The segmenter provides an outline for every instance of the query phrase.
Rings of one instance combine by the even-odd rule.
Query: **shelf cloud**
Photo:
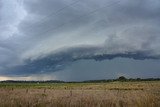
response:
[[[128,0],[100,0],[102,1],[94,0],[46,0],[18,0],[14,1],[10,0],[0,0],[0,71],[0,75],[9,76],[20,75],[26,76],[38,74],[44,74],[50,72],[63,71],[74,63],[83,60],[94,60],[100,63],[104,60],[112,60],[116,58],[127,58],[135,60],[159,60],[160,58],[160,19],[160,0],[136,0],[132,1]]]

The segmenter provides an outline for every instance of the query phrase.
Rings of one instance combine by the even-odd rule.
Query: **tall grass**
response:
[[[31,87],[21,85],[17,86],[14,83],[13,87],[10,83],[10,86],[1,87],[0,90],[0,107],[160,107],[160,82],[158,81],[156,82],[115,82],[111,83],[83,84],[61,84],[57,85],[51,84],[43,85],[45,84],[39,86],[39,84],[34,86],[35,87],[29,86]]]

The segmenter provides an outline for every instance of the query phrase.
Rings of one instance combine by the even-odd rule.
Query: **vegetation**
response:
[[[120,81],[126,81],[128,79],[126,77],[122,76],[121,76],[117,79]]]
[[[60,82],[54,83],[53,81],[49,83],[50,82],[29,82],[25,83],[23,82],[15,83],[15,81],[5,82],[1,82],[0,85],[0,107],[54,107],[160,107],[160,81],[156,80],[157,81],[141,81],[131,81],[127,79],[124,83],[124,81],[118,81],[118,78],[117,81],[101,82],[91,82],[91,81],[83,83],[75,83],[71,82],[71,83]]]
[[[160,81],[160,78],[144,78],[146,79],[137,78],[133,79],[135,78],[131,78],[127,79],[126,77],[122,76],[121,76],[116,79],[109,79],[105,80],[107,79],[99,80],[94,80],[80,81],[69,81],[69,82],[57,80],[53,80],[39,81],[23,81],[19,80],[19,81],[12,80],[0,81],[0,83],[96,83],[105,82],[103,83],[108,82],[121,81],[122,82],[127,81],[131,82],[140,81]]]

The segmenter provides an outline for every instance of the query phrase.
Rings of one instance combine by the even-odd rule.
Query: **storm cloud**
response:
[[[100,0],[102,1],[94,0],[44,0],[17,0],[13,1],[9,0],[0,0],[0,60],[0,74],[6,76],[12,76],[16,75],[21,76],[26,76],[38,74],[45,74],[49,72],[61,71],[65,71],[66,68],[79,61],[83,60],[90,61],[92,59],[100,63],[104,60],[111,60],[115,58],[129,58],[135,60],[160,60],[160,20],[160,0],[136,0],[132,1],[128,0]]]

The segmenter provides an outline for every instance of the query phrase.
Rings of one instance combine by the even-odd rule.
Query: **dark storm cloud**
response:
[[[160,55],[156,56],[151,55],[150,52],[143,52],[145,51],[139,52],[130,52],[106,54],[102,53],[104,54],[99,53],[103,48],[99,46],[80,46],[82,47],[77,47],[60,50],[59,52],[38,58],[33,60],[31,59],[27,59],[24,64],[19,66],[8,68],[7,69],[8,72],[4,72],[5,75],[24,75],[24,76],[38,73],[40,74],[44,74],[48,72],[54,72],[62,70],[68,65],[70,65],[72,61],[73,62],[84,59],[93,59],[97,61],[101,61],[106,59],[110,60],[116,58],[131,58],[135,60],[156,59],[160,59]]]
[[[58,77],[60,80],[73,81],[77,81],[92,80],[103,79],[107,79],[118,78],[118,77],[123,75],[124,76],[127,78],[151,78],[155,77],[156,78],[160,77],[160,70],[159,66],[160,60],[154,60],[150,59],[146,60],[137,60],[126,58],[116,58],[112,60],[105,60],[98,62],[100,61],[90,60],[81,60],[77,61],[62,71],[60,72],[53,72],[55,73],[51,74],[50,75]]]
[[[92,59],[96,60],[113,59],[119,57],[126,58],[130,58],[139,60],[150,59],[160,59],[160,35],[160,21],[159,23],[160,15],[160,1],[158,0],[152,1],[154,0],[119,0],[121,1],[115,0],[86,0],[38,0],[20,0],[14,1],[6,0],[1,0],[0,7],[0,25],[1,23],[0,30],[1,31],[0,38],[0,55],[1,59],[0,64],[0,74],[9,75],[26,75],[49,72],[52,71],[52,72],[62,70],[73,62],[83,59]]]
[[[71,23],[70,27],[68,28],[67,26],[65,29],[61,29],[61,31],[67,29],[71,29],[74,30],[75,28],[75,24],[79,26],[84,25],[90,22],[92,18],[92,17],[86,18],[80,21],[78,21],[75,19],[87,13],[87,10],[80,9],[80,10],[75,7],[70,6],[71,4],[81,2],[79,1],[57,1],[49,0],[45,1],[39,0],[38,2],[32,1],[28,1],[24,2],[26,3],[24,7],[25,7],[31,15],[31,16],[29,15],[27,19],[26,17],[26,21],[22,22],[19,27],[24,33],[29,34],[29,36],[38,36],[44,37],[44,34],[53,33],[53,31],[56,32],[55,29],[57,30],[57,28],[62,26],[67,25],[68,22]],[[31,21],[33,20],[28,18],[32,16],[34,21]],[[34,15],[35,17],[37,19],[34,19]],[[44,22],[41,22],[42,21]]]

